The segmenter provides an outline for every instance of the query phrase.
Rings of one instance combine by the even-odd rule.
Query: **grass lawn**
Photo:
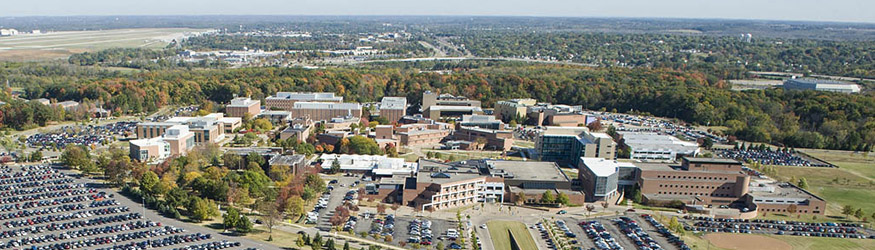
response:
[[[488,230],[494,246],[495,250],[511,250],[510,235],[508,235],[508,229],[510,232],[521,249],[538,249],[537,245],[526,227],[523,223],[514,221],[491,221],[487,223]]]
[[[578,173],[577,171],[573,171],[566,169],[561,169],[562,172],[570,178],[573,179],[577,179],[578,177]]]
[[[867,239],[845,239],[816,237],[806,237],[782,235],[770,235],[770,237],[781,240],[791,245],[794,250],[802,250],[806,249],[815,250],[852,250],[857,249],[861,250],[866,249],[875,249],[875,240]]]
[[[686,235],[680,236],[685,243],[692,249],[697,250],[726,250],[726,249],[718,247],[712,244],[706,239],[699,235],[696,235],[691,233],[687,233]]]
[[[299,236],[298,234],[288,232],[279,230],[275,228],[272,235],[273,241],[267,241],[269,234],[265,228],[255,228],[252,233],[250,233],[243,237],[253,240],[265,242],[269,244],[278,246],[283,247],[289,247],[291,246],[301,250],[312,249],[308,246],[298,247],[295,242]],[[342,244],[338,247],[342,247]]]
[[[776,177],[784,181],[788,180],[792,177],[799,179],[804,177],[807,181],[809,185],[808,190],[825,199],[828,203],[827,215],[841,216],[841,208],[845,205],[850,205],[856,208],[862,208],[866,215],[871,215],[875,210],[875,202],[871,202],[875,197],[875,192],[870,191],[875,188],[875,183],[858,175],[840,168],[791,167],[789,166],[776,166],[777,173]]]
[[[827,150],[813,149],[800,149],[799,151],[836,165],[843,169],[871,178],[875,178],[875,153],[862,153],[850,151]]]

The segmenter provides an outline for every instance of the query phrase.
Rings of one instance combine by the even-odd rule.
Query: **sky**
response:
[[[120,15],[464,15],[487,16],[553,16],[576,17],[641,17],[741,19],[819,21],[858,22],[875,23],[875,0],[528,0],[317,0],[4,0],[0,8],[0,16],[23,16]]]

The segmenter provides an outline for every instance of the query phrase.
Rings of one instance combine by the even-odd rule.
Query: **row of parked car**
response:
[[[2,222],[3,226],[10,228],[23,227],[52,222],[59,222],[68,220],[85,218],[100,215],[107,215],[128,212],[130,209],[126,206],[120,206],[116,207],[103,208],[58,215],[52,215],[40,216],[31,218]]]
[[[593,241],[597,248],[603,250],[622,250],[624,249],[617,241],[607,230],[600,222],[592,220],[594,221],[584,221],[579,224],[584,230],[589,238]]]
[[[310,224],[314,224],[318,223],[319,219],[319,211],[323,209],[327,208],[329,200],[331,195],[330,192],[325,192],[317,201],[317,203],[312,211],[307,213],[307,218],[305,223]]]
[[[58,173],[44,173],[46,174],[30,175],[4,179],[0,179],[0,191],[5,191],[23,188],[37,187],[51,185],[64,184],[73,182],[73,180],[66,177],[68,176]],[[53,169],[48,171],[54,171]]]
[[[174,250],[213,250],[230,248],[234,247],[238,247],[241,245],[239,242],[235,242],[224,240],[223,241],[219,241],[202,244],[192,246],[188,246],[179,248],[175,248]]]
[[[861,229],[856,224],[836,223],[811,223],[805,222],[766,220],[717,219],[705,217],[697,217],[692,226],[685,226],[685,229],[692,231],[713,232],[744,233],[773,233],[781,235],[790,234],[800,236],[828,237],[835,238],[871,238],[875,239],[875,235],[868,236],[864,234],[865,230]]]
[[[211,239],[213,237],[209,234],[195,233],[197,234],[179,235],[175,235],[159,239],[136,242],[132,242],[121,245],[116,245],[106,248],[99,248],[96,250],[142,250],[150,248],[157,248],[170,247],[181,244],[188,243],[192,243]],[[178,249],[187,249],[185,248],[175,248]],[[214,248],[218,250],[222,248]]]
[[[7,230],[0,232],[0,238],[8,238],[25,236],[30,234],[40,233],[63,230],[68,230],[85,227],[96,226],[112,223],[141,219],[141,215],[138,213],[131,213],[129,214],[110,216],[106,216],[84,220],[62,223],[53,223],[46,225],[40,225],[9,230]]]
[[[6,213],[0,213],[0,220],[7,220],[11,219],[35,216],[54,213],[67,212],[81,210],[88,208],[93,208],[109,206],[118,205],[118,202],[114,200],[103,200],[101,201],[95,201],[87,206],[81,203],[79,204],[67,204],[54,207],[40,208],[30,210],[26,209],[23,209],[12,212]]]
[[[394,235],[395,217],[391,214],[386,215],[385,219],[380,219],[378,218],[373,220],[369,234],[376,235],[385,236],[390,235]]]
[[[654,218],[648,214],[642,214],[641,217],[643,218],[656,228],[659,233],[663,235],[667,239],[669,243],[671,243],[677,246],[682,250],[691,250],[682,239],[674,234],[667,228]]]
[[[115,243],[132,240],[155,237],[180,233],[184,230],[170,226],[160,227],[160,223],[152,222],[137,221],[135,222],[100,228],[89,228],[76,231],[45,235],[33,236],[20,239],[13,239],[6,243],[3,248],[25,246],[59,241],[73,239],[80,239],[75,242],[58,243],[62,246],[82,245],[89,247]],[[134,230],[143,229],[150,228],[152,229],[136,232],[128,232]],[[88,239],[85,238],[93,235],[104,235]]]
[[[432,223],[430,220],[425,220],[415,219],[410,222],[408,229],[408,233],[410,236],[407,240],[408,243],[417,243],[423,245],[431,245],[433,240]]]
[[[637,224],[637,222],[628,217],[621,217],[612,221],[617,224],[622,233],[623,233],[634,243],[639,250],[659,250],[663,249],[656,241]]]
[[[75,249],[99,249],[102,245],[106,249],[117,249],[121,250],[158,248],[169,249],[211,239],[211,235],[198,233],[183,235],[184,229],[163,225],[159,222],[143,220],[142,214],[130,212],[130,207],[122,205],[109,194],[90,187],[89,184],[78,184],[74,178],[45,165],[7,167],[0,167],[0,202],[6,202],[0,206],[0,249],[62,250]],[[219,249],[239,246],[239,243],[220,243],[219,244],[191,246],[187,249]]]

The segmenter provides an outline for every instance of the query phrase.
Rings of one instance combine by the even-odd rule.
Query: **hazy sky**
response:
[[[608,17],[662,17],[788,20],[842,21],[875,23],[875,0],[528,0],[324,0],[3,0],[0,16],[114,15],[337,15],[494,15],[539,16]]]

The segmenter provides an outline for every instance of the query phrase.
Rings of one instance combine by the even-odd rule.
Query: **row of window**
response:
[[[787,209],[759,209],[759,211],[766,212],[788,212]],[[806,210],[798,210],[797,213],[808,213],[808,211]],[[819,214],[819,211],[812,211],[812,213],[817,214]]]
[[[672,188],[694,188],[699,189],[706,188],[718,190],[728,190],[731,188],[728,186],[709,186],[689,185],[676,185],[660,184],[659,187]]]
[[[675,195],[692,195],[703,196],[722,197],[734,197],[728,194],[707,193],[687,192],[667,192],[659,191],[658,194]]]
[[[725,177],[712,177],[692,176],[680,176],[662,175],[658,175],[657,178],[678,179],[682,179],[703,180],[729,180],[729,178]]]

